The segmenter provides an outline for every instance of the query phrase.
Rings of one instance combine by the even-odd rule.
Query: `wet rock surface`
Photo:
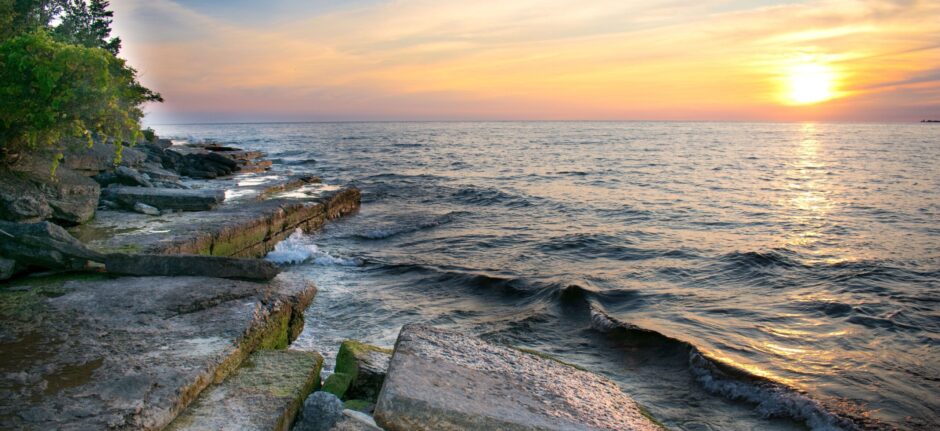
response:
[[[221,278],[266,281],[274,278],[281,272],[276,265],[268,261],[257,259],[244,259],[212,256],[190,255],[159,255],[137,254],[110,254],[105,257],[105,267],[107,272],[114,274],[142,276],[205,276]]]
[[[300,410],[306,397],[319,384],[319,375],[323,360],[319,353],[283,350],[267,350],[254,353],[221,384],[212,386],[202,393],[196,401],[167,427],[167,431],[198,430],[287,430]]]
[[[220,382],[254,350],[284,348],[302,325],[302,312],[311,302],[317,289],[302,279],[283,275],[265,284],[203,277],[111,277],[104,275],[30,278],[0,288],[0,341],[4,353],[0,359],[0,429],[50,430],[127,429],[161,430],[212,382]]]
[[[377,424],[388,430],[535,430],[657,430],[661,429],[643,415],[635,402],[613,382],[600,376],[548,359],[486,342],[474,337],[421,325],[407,325],[402,328],[375,411]]]
[[[137,203],[142,203],[163,210],[196,211],[206,211],[214,208],[223,202],[225,198],[224,192],[219,190],[196,190],[169,188],[111,186],[102,191],[102,198],[130,208]]]

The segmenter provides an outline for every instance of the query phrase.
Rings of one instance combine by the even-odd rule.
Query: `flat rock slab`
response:
[[[300,409],[306,396],[319,384],[319,377],[323,359],[318,353],[283,350],[265,350],[254,353],[222,383],[208,388],[186,411],[170,424],[167,431],[200,430],[243,430],[276,431],[287,430]]]
[[[210,210],[223,202],[225,198],[224,191],[204,189],[183,189],[171,188],[112,186],[102,190],[102,198],[121,204],[126,207],[132,207],[136,203],[144,203],[162,210],[199,211]]]
[[[100,211],[93,222],[72,230],[73,234],[93,249],[106,253],[193,254],[236,257],[262,257],[298,228],[308,232],[319,228],[328,221],[358,210],[360,203],[360,191],[354,187],[322,191],[319,195],[295,199],[283,198],[225,206],[209,212],[164,214],[158,217],[115,211]]]
[[[402,328],[375,411],[376,422],[387,430],[661,430],[643,415],[634,400],[620,390],[617,384],[605,378],[553,360],[489,343],[474,337],[421,325],[407,325]]]
[[[110,254],[104,259],[106,271],[113,274],[144,276],[208,276],[223,278],[266,281],[274,278],[280,271],[276,265],[268,261],[257,259],[244,259],[224,257],[195,255],[164,255],[142,254]]]
[[[190,404],[206,386],[221,381],[253,351],[263,348],[283,348],[302,329],[302,312],[311,303],[317,288],[304,280],[283,274],[267,284],[201,277],[115,277],[81,274],[54,277],[26,278],[0,287],[0,400],[0,429],[45,430],[162,429]]]

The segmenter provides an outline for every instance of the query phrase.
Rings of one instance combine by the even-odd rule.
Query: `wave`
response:
[[[301,229],[297,229],[291,236],[277,244],[273,250],[266,255],[265,259],[279,265],[296,264],[312,261],[315,264],[323,266],[360,266],[364,263],[359,259],[351,258],[335,257],[325,251],[320,250],[316,245],[311,242],[308,236],[303,233]]]
[[[406,225],[397,225],[378,229],[370,230],[364,233],[354,235],[360,239],[373,240],[378,240],[385,239],[402,234],[415,232],[440,226],[451,222],[459,216],[467,213],[463,212],[451,212],[446,214],[435,216],[426,220],[418,220]]]
[[[708,356],[693,344],[667,336],[658,332],[616,320],[592,304],[591,309],[591,327],[596,331],[629,341],[632,345],[672,346],[688,356],[688,368],[694,379],[708,392],[735,401],[742,401],[755,405],[755,410],[764,417],[783,417],[802,422],[815,431],[881,429],[886,426],[853,411],[834,411],[801,391],[764,377],[758,376]]]
[[[500,205],[512,208],[519,208],[530,207],[534,205],[531,198],[511,194],[495,188],[487,187],[465,187],[459,189],[451,196],[460,203],[484,206],[489,206]]]
[[[548,253],[560,253],[575,254],[579,257],[593,259],[598,257],[624,261],[630,261],[651,259],[665,257],[681,259],[693,256],[690,252],[679,250],[667,250],[647,249],[629,246],[635,242],[629,239],[605,234],[595,234],[575,233],[550,238],[538,246],[539,250]]]

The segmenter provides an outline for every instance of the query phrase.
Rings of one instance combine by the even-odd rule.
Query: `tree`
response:
[[[0,147],[7,155],[22,152],[38,152],[50,155],[56,161],[69,146],[92,143],[93,138],[135,142],[140,132],[139,120],[144,116],[140,107],[144,102],[160,97],[137,83],[135,70],[127,66],[125,62],[102,48],[89,48],[55,41],[45,30],[41,29],[0,42]]]
[[[47,27],[52,20],[62,12],[61,0],[0,0],[0,41],[28,32],[36,28]]]
[[[64,42],[91,47],[102,48],[117,56],[121,47],[121,40],[117,37],[111,37],[111,25],[113,21],[113,12],[108,10],[109,2],[102,0],[91,0],[89,4],[82,0],[64,0],[62,4],[62,18],[60,23],[54,28],[53,33],[58,39]]]

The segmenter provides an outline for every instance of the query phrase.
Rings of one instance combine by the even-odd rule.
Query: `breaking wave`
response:
[[[301,229],[297,229],[290,237],[276,245],[274,250],[268,253],[265,259],[272,262],[280,265],[297,264],[307,262],[312,262],[317,265],[328,266],[360,266],[364,263],[359,259],[354,258],[334,257],[330,253],[321,250],[314,244],[310,240],[308,236],[303,233]]]

